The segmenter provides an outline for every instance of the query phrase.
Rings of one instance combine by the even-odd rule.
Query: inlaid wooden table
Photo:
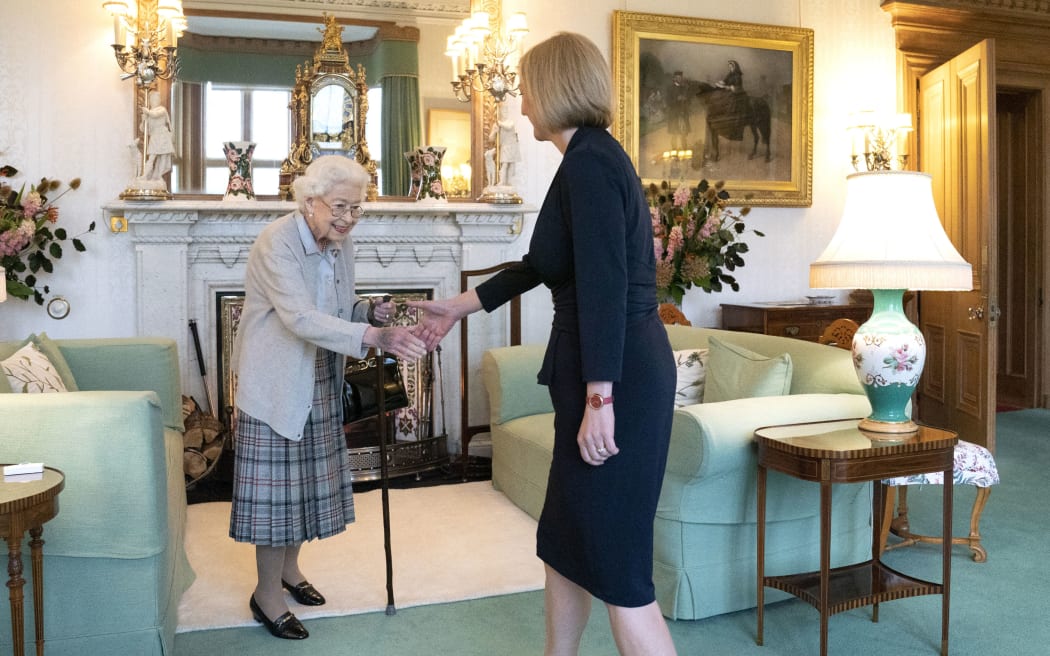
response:
[[[929,594],[942,594],[941,655],[946,656],[948,651],[950,567],[950,538],[944,541],[942,553],[942,583],[936,583],[914,578],[890,568],[880,561],[882,511],[885,489],[879,480],[898,476],[943,471],[947,480],[951,481],[956,433],[921,425],[916,433],[900,435],[870,433],[857,428],[859,419],[766,427],[754,431],[758,447],[757,531],[757,645],[763,645],[764,588],[768,586],[787,592],[817,608],[820,613],[820,655],[826,656],[829,615],[872,604],[874,622],[878,621],[879,602]],[[766,487],[768,469],[820,484],[820,571],[769,577],[764,575]],[[871,561],[830,569],[831,503],[832,484],[874,481],[872,552]],[[942,508],[944,536],[952,536],[952,485],[944,485]]]
[[[0,474],[0,533],[8,544],[8,580],[11,616],[13,653],[20,656],[24,653],[24,598],[23,589],[25,581],[22,575],[22,543],[25,533],[29,531],[34,597],[34,618],[36,637],[36,653],[41,656],[44,652],[43,580],[42,561],[42,525],[58,514],[58,495],[64,487],[64,474],[56,469],[46,467],[38,479],[25,482],[12,482]]]

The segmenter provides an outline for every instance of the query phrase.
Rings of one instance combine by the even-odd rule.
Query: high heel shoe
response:
[[[289,611],[272,621],[264,614],[252,594],[249,605],[255,620],[263,624],[273,636],[284,639],[302,640],[309,637],[309,633],[296,616]]]
[[[303,605],[314,606],[324,605],[326,601],[325,597],[320,593],[307,581],[303,581],[297,585],[293,585],[282,579],[282,586],[291,593],[291,595],[296,602]]]

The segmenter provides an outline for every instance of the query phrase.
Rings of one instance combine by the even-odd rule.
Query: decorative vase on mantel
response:
[[[447,147],[441,146],[426,145],[405,153],[406,158],[410,163],[412,183],[408,194],[418,201],[447,201],[441,176],[441,162]]]
[[[254,190],[252,176],[252,158],[256,142],[244,141],[228,141],[223,144],[226,160],[230,173],[227,187],[223,200],[255,200],[256,196]]]

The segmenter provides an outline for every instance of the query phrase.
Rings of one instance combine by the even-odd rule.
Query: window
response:
[[[229,176],[223,148],[226,141],[251,141],[256,143],[253,158],[253,182],[257,195],[276,195],[278,191],[278,177],[282,161],[289,152],[291,127],[288,109],[290,91],[281,89],[242,88],[213,85],[209,83],[204,88],[203,106],[205,122],[203,151],[204,175],[204,193],[224,194]]]

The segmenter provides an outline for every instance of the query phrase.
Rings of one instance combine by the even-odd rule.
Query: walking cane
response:
[[[386,439],[387,417],[385,407],[385,382],[384,363],[385,359],[381,349],[377,348],[376,355],[378,363],[377,370],[377,400],[379,411],[377,418],[381,462],[380,467],[384,541],[386,568],[387,605],[385,615],[396,615],[393,588],[393,570],[390,523],[388,466],[386,452]]]

